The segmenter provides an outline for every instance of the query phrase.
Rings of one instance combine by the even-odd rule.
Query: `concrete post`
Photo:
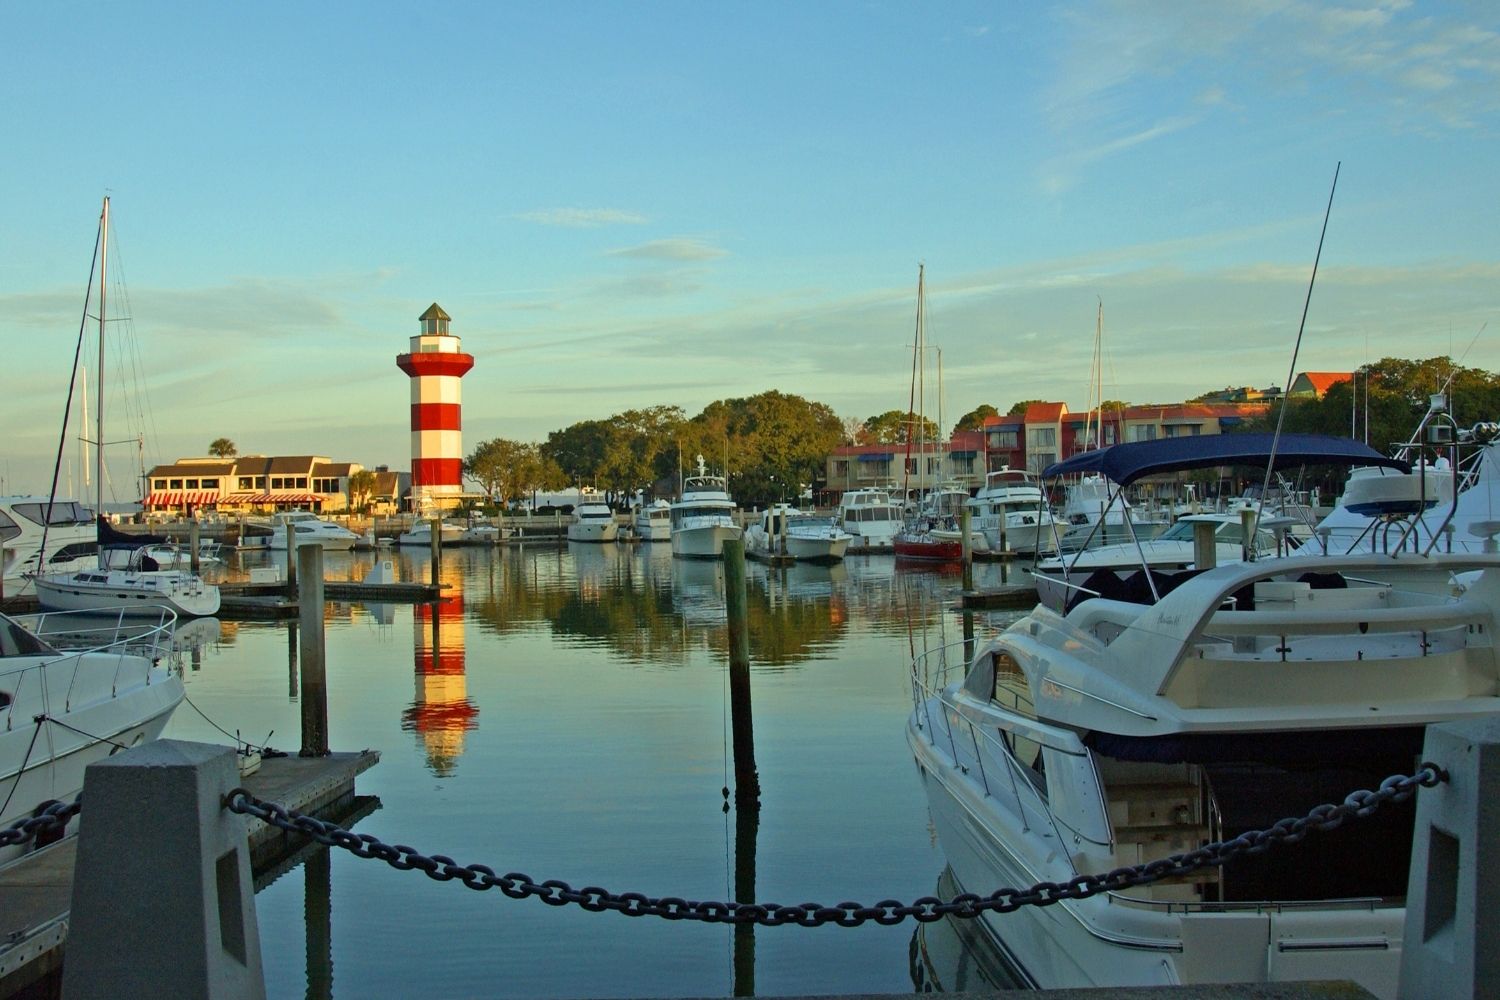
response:
[[[247,840],[247,819],[222,808],[222,796],[238,784],[238,768],[232,748],[172,740],[157,740],[89,765],[83,786],[88,818],[80,827],[62,991],[64,1000],[184,998],[188,1000],[262,1000],[266,998]]]
[[[301,546],[298,555],[302,585],[299,591],[299,650],[301,666],[300,696],[302,740],[299,757],[325,756],[329,753],[326,675],[326,651],[323,615],[324,609],[323,550],[318,543]]]
[[[1500,912],[1493,904],[1500,891],[1500,719],[1489,718],[1429,726],[1422,758],[1449,771],[1448,782],[1418,792],[1413,848],[1410,866],[1398,998],[1473,998],[1494,996],[1500,980]]]

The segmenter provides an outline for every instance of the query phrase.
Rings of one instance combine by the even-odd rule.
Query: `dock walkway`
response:
[[[75,834],[0,867],[0,999],[14,996],[60,968],[67,934],[78,838]],[[279,757],[264,760],[259,771],[243,780],[243,786],[258,798],[281,803],[292,809],[342,823],[369,813],[369,806],[354,797],[354,777],[378,763],[380,756],[377,751],[334,753],[322,758]],[[304,848],[306,841],[256,819],[248,820],[251,863],[259,889],[266,874],[279,871],[287,857]]]

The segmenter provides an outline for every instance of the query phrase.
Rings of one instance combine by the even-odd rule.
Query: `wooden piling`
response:
[[[295,530],[291,522],[284,523],[286,535],[285,544],[287,571],[286,587],[289,595],[296,593],[297,577],[297,554],[295,542]]]
[[[732,740],[736,786],[736,799],[742,808],[750,801],[758,803],[760,792],[754,750],[745,560],[743,539],[731,539],[724,542],[723,557],[728,629]]]
[[[193,574],[198,574],[200,570],[200,525],[196,518],[190,523],[189,535],[190,557],[190,569]]]
[[[320,757],[329,754],[326,673],[326,652],[324,622],[323,550],[319,544],[313,543],[301,547],[297,554],[300,563],[299,618],[300,699],[302,726],[302,740],[299,757]]]
[[[431,582],[434,587],[440,586],[440,568],[442,552],[442,540],[441,533],[442,521],[440,517],[433,517],[431,521]]]
[[[959,526],[961,537],[963,571],[962,576],[962,586],[964,591],[973,591],[973,547],[971,533],[971,510],[965,505],[959,512]]]

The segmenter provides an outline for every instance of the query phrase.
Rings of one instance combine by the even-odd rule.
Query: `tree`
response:
[[[911,429],[920,419],[920,427],[914,440],[924,439],[930,441],[939,440],[940,432],[935,422],[925,417],[918,418],[907,411],[897,410],[890,410],[867,419],[864,424],[869,440],[865,443],[896,444],[903,444],[908,441]]]
[[[1007,416],[1019,416],[1024,414],[1028,407],[1034,404],[1046,402],[1046,400],[1034,399],[1020,401],[1012,405],[1007,412]]]
[[[221,458],[232,457],[237,455],[237,447],[233,441],[225,437],[221,437],[212,441],[208,447],[209,454]]]
[[[371,470],[361,470],[350,474],[347,483],[347,489],[350,508],[362,512],[366,510],[373,496],[378,484],[378,476]]]
[[[773,501],[794,499],[804,484],[811,486],[823,479],[827,455],[846,438],[843,423],[828,405],[772,390],[750,397],[716,401],[680,428],[679,437],[685,466],[693,466],[699,453],[712,469],[729,464],[732,492],[742,505],[761,506]]]
[[[986,403],[980,405],[959,418],[953,429],[954,434],[964,431],[981,430],[985,421],[988,417],[999,415],[994,406]]]

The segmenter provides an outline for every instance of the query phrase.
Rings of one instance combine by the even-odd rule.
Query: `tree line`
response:
[[[904,444],[909,440],[945,440],[956,432],[981,429],[985,420],[1002,412],[986,402],[960,417],[946,436],[933,420],[895,409],[863,419],[838,417],[828,405],[772,390],[754,396],[715,401],[691,418],[677,405],[627,410],[604,419],[582,421],[550,433],[545,442],[529,443],[498,438],[480,442],[464,462],[464,474],[495,502],[518,501],[539,492],[590,485],[620,503],[642,490],[647,495],[676,495],[681,474],[694,472],[700,455],[711,472],[729,475],[731,494],[744,506],[763,506],[778,500],[794,501],[803,489],[821,480],[829,453],[841,444]],[[1289,400],[1284,430],[1357,437],[1384,451],[1408,438],[1435,392],[1447,391],[1451,410],[1460,425],[1500,417],[1500,376],[1482,369],[1461,367],[1445,356],[1422,360],[1388,358],[1360,367],[1351,380],[1333,384],[1321,399]],[[1261,416],[1245,422],[1240,430],[1271,430],[1284,403],[1277,401]],[[1005,411],[1016,416],[1037,400],[1021,400]],[[1125,407],[1125,402],[1109,401],[1103,408]]]

